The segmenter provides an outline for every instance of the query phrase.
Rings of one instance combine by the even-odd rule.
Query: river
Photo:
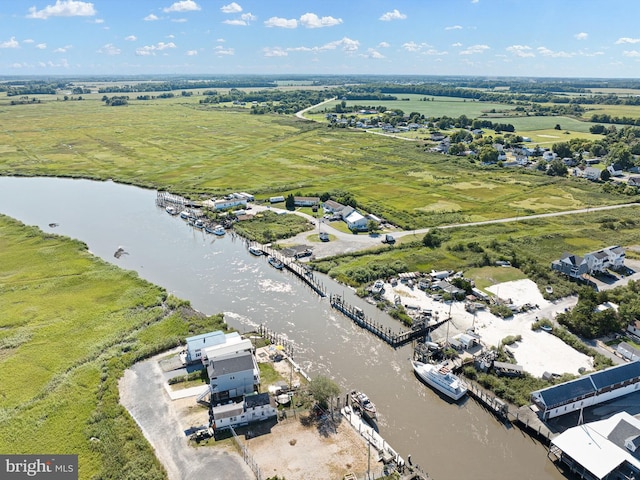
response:
[[[409,456],[436,480],[461,479],[525,479],[548,480],[565,478],[546,457],[546,448],[516,428],[506,427],[469,397],[458,404],[448,403],[416,379],[410,366],[411,346],[394,350],[329,307],[328,299],[321,299],[291,274],[269,267],[265,258],[249,255],[242,240],[229,234],[219,238],[188,226],[179,217],[172,217],[155,205],[156,192],[109,182],[47,178],[0,177],[0,212],[44,231],[76,238],[86,243],[93,254],[124,269],[136,271],[143,278],[190,302],[194,308],[208,314],[224,312],[227,323],[242,333],[262,323],[288,338],[295,346],[295,359],[312,376],[320,374],[333,378],[344,390],[357,389],[366,392],[378,407],[380,434],[404,457]],[[399,324],[358,298],[348,289],[325,277],[324,283],[330,293],[344,294],[348,302],[362,307],[371,318],[399,332]],[[126,253],[115,259],[114,252],[121,247]]]

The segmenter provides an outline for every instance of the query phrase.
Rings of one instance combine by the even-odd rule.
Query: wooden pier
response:
[[[411,329],[398,333],[392,333],[390,328],[377,323],[367,317],[361,310],[346,303],[340,295],[332,294],[330,297],[331,306],[353,320],[358,325],[374,334],[394,348],[402,346],[414,340],[422,338],[430,332],[445,323],[450,319],[438,320],[432,323],[425,320],[414,323]]]
[[[173,194],[163,191],[158,191],[156,199],[156,205],[162,207],[172,206],[193,207],[199,207],[200,203],[191,200],[181,196]]]
[[[315,276],[312,270],[301,264],[296,260],[285,256],[276,250],[268,246],[255,243],[247,244],[260,250],[265,254],[273,257],[282,262],[285,268],[296,276],[305,283],[316,293],[323,298],[326,297],[326,290],[323,284]]]

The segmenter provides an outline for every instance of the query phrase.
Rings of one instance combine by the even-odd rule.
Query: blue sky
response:
[[[141,74],[389,74],[592,77],[640,77],[640,0],[339,0],[177,0],[0,0],[0,75]]]

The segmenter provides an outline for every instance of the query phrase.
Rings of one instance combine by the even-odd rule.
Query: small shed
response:
[[[493,367],[495,371],[498,376],[519,377],[524,375],[524,368],[520,365],[503,362],[495,361],[494,360]]]

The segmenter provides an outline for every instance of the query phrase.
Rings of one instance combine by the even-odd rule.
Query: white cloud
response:
[[[288,52],[279,47],[267,47],[263,48],[263,53],[265,57],[283,57],[288,56]]]
[[[155,21],[159,20],[159,16],[158,18],[154,13],[150,14],[146,17],[144,17],[144,21]]]
[[[166,36],[166,38],[173,39],[175,38],[175,35],[171,34],[170,34]]]
[[[289,29],[297,28],[298,24],[297,19],[289,19],[278,17],[272,17],[267,20],[263,23],[267,27],[290,28]]]
[[[382,59],[386,58],[386,57],[374,49],[370,48],[369,48],[366,53],[359,55],[365,58],[378,59]]]
[[[104,19],[96,18],[98,19],[94,19],[93,22],[91,22],[89,23],[102,24],[106,21]]]
[[[10,39],[6,41],[0,42],[0,48],[19,48],[19,42],[14,38],[16,37],[11,37]]]
[[[256,16],[249,12],[242,14],[240,18],[248,23],[252,21],[253,21],[257,20],[257,16]]]
[[[178,18],[176,19],[171,19],[171,22],[176,23],[186,23],[188,20],[185,18]]]
[[[291,47],[286,49],[287,52],[312,52],[316,53],[330,50],[334,50],[341,48],[343,51],[351,53],[357,51],[360,45],[359,41],[351,39],[347,37],[343,37],[342,39],[327,43],[321,46],[307,47],[304,46],[300,47]]]
[[[462,47],[463,45],[462,43],[458,42],[454,43],[450,46],[455,47]]]
[[[624,56],[634,58],[640,57],[640,52],[639,52],[635,50],[630,50],[632,51],[624,51],[623,54]]]
[[[187,57],[188,56],[196,56],[198,55],[198,51],[196,50],[190,50],[186,52]]]
[[[245,21],[240,19],[237,19],[233,20],[226,20],[221,23],[223,23],[228,25],[239,26],[246,26],[249,24]]]
[[[40,43],[35,46],[37,49],[41,49],[42,50],[47,48],[47,44],[45,43]]]
[[[112,44],[105,44],[104,46],[100,48],[97,52],[102,54],[111,55],[118,55],[121,53],[121,49],[118,48]]]
[[[56,53],[66,53],[71,47],[72,49],[72,45],[65,45],[64,47],[60,47],[55,49],[53,52]]]
[[[574,37],[578,40],[587,40],[588,38],[588,33],[584,32],[581,32],[574,35]]]
[[[300,18],[300,24],[307,28],[316,28],[329,27],[337,25],[343,22],[341,18],[335,18],[330,16],[320,17],[313,13],[304,13]]]
[[[242,7],[238,4],[236,2],[232,2],[231,4],[225,5],[221,7],[221,11],[224,13],[238,13],[243,11]]]
[[[472,5],[473,4],[475,4],[479,3],[479,0],[471,0]]]
[[[34,6],[29,8],[29,13],[26,18],[43,19],[47,19],[50,17],[59,16],[63,17],[84,16],[92,16],[96,14],[96,11],[92,3],[75,0],[56,0],[55,5],[48,5],[40,11]]]
[[[31,44],[36,42],[32,39],[29,38],[24,40],[21,42],[24,43]]]
[[[156,43],[158,44],[145,46],[136,49],[136,55],[141,56],[146,56],[155,55],[157,51],[163,51],[163,50],[176,48],[176,45],[172,42],[167,43],[161,42]]]
[[[404,43],[402,46],[403,49],[410,52],[419,52],[425,49],[431,48],[431,45],[424,43],[418,44],[413,41],[409,41],[411,42]]]
[[[25,68],[30,66],[25,62],[23,63],[16,62],[16,63],[11,64],[10,67],[13,68],[17,69],[18,68]]]
[[[428,49],[423,53],[426,55],[435,56],[439,56],[448,55],[448,52],[446,51],[441,51],[431,48],[432,49]]]
[[[66,59],[62,59],[59,63],[55,63],[51,61],[46,62],[39,62],[38,64],[41,68],[45,68],[49,67],[54,68],[68,68],[69,66],[68,62]]]
[[[520,58],[535,57],[535,53],[532,50],[532,48],[526,45],[513,45],[506,48],[507,51]]]
[[[221,57],[224,56],[231,56],[235,54],[235,53],[233,48],[229,48],[225,49],[225,48],[221,46],[218,46],[214,48],[214,54]]]
[[[575,56],[575,54],[562,51],[553,51],[545,47],[538,47],[537,50],[541,55],[554,58],[569,58]]]
[[[452,26],[448,26],[444,28],[446,31],[453,30],[460,30],[464,28],[460,25],[454,25]]]
[[[198,11],[202,9],[195,1],[191,0],[182,0],[172,4],[172,5],[163,9],[165,13],[177,12],[181,12]]]
[[[486,45],[473,45],[462,51],[460,51],[461,56],[462,55],[481,54],[490,49],[490,47]]]
[[[617,44],[633,44],[640,43],[640,38],[633,38],[625,37],[621,37],[614,43]]]
[[[126,41],[136,41],[137,39],[138,38],[134,35],[130,35],[126,37],[123,39]]]
[[[391,45],[387,42],[383,41],[378,44],[378,48],[389,48]]]
[[[402,20],[406,19],[408,15],[401,13],[399,10],[395,9],[393,11],[387,12],[382,15],[379,19],[379,20],[383,21]]]
[[[225,39],[223,38],[218,38],[216,41],[216,42],[221,43],[225,43]]]

